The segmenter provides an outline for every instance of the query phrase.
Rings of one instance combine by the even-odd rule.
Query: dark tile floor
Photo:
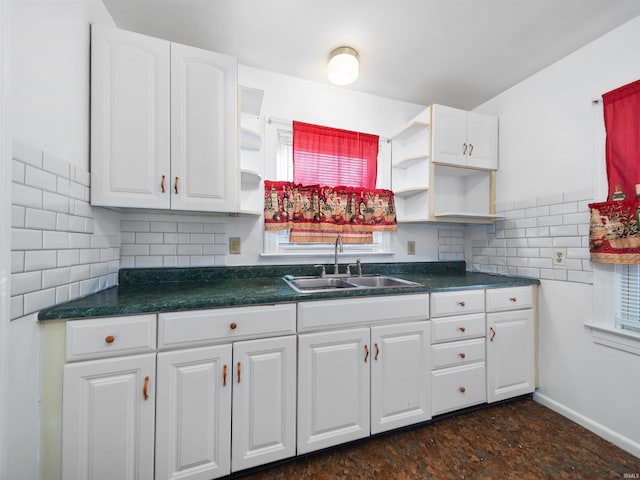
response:
[[[353,479],[390,480],[421,479],[611,479],[640,478],[640,459],[618,448],[578,425],[528,398],[444,419],[418,428],[371,438],[367,441],[330,450],[243,477],[250,480],[285,480],[312,479],[316,480]]]

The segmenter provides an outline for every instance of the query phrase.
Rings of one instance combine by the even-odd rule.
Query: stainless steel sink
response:
[[[377,288],[400,287],[415,286],[420,285],[417,283],[397,278],[380,275],[373,275],[371,276],[365,276],[353,277],[348,280],[352,283],[367,288]]]
[[[418,283],[383,275],[362,275],[364,276],[344,277],[308,277],[284,278],[284,281],[294,290],[300,293],[311,293],[351,289],[368,289],[417,286],[421,284]]]

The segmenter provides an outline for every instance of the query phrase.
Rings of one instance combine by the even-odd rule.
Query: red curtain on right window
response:
[[[604,119],[607,136],[606,143],[606,165],[609,191],[608,198],[613,194],[617,187],[630,199],[636,196],[635,184],[640,184],[640,79],[603,95]]]

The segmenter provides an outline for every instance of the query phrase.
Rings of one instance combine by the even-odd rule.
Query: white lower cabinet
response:
[[[232,472],[295,455],[295,385],[296,359],[295,336],[289,336],[237,342],[225,345],[158,353],[158,388],[156,434],[156,479],[178,479],[205,480],[227,475]]]
[[[232,345],[216,346],[159,353],[157,359],[158,377],[157,381],[156,462],[156,479],[179,479],[205,480],[229,474],[230,470],[231,404],[231,375]]]
[[[532,309],[487,314],[487,390],[489,403],[533,392],[535,388],[534,319],[534,313]]]
[[[299,335],[298,426],[298,453],[305,453],[365,437],[373,434],[427,420],[431,418],[429,379],[429,323],[425,321]],[[424,317],[427,306],[425,302]]]
[[[145,480],[154,478],[155,365],[156,357],[154,353],[150,354],[87,361],[65,365],[63,385],[63,417],[62,478],[66,480]]]
[[[298,340],[299,371],[298,388],[298,437],[297,441],[298,453],[305,453],[365,437],[370,435],[370,406],[369,402],[370,376],[368,360],[370,334],[369,327],[350,330],[336,331],[299,335]]]

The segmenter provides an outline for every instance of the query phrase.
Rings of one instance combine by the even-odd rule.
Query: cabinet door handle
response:
[[[496,332],[494,328],[492,327],[490,327],[490,332],[491,330],[492,334],[490,338],[490,341],[493,342],[496,335]]]
[[[467,144],[465,143],[463,143],[463,155],[466,155],[467,148]]]
[[[241,362],[238,362],[237,365],[237,383],[239,384],[241,381]]]
[[[227,367],[226,363],[223,367],[223,386],[226,387],[227,385]]]
[[[374,343],[376,351],[374,359],[377,361],[378,360],[379,352],[380,351],[378,343]]]
[[[459,331],[463,333],[467,330],[466,329],[465,327],[459,327]]]
[[[467,304],[463,301],[461,301],[459,302],[458,303],[460,307],[465,307],[466,305]]]
[[[165,193],[165,175],[162,175],[161,184],[161,192],[164,193]]]
[[[176,176],[175,179],[174,188],[175,194],[178,194],[178,189],[179,177]]]
[[[110,335],[105,338],[105,343],[110,344],[114,342],[115,340],[115,336],[111,335]]]
[[[230,325],[230,329],[233,330],[235,330],[237,327],[237,323],[233,322]]]
[[[466,389],[465,387],[460,387],[459,390],[461,393],[465,393]]]
[[[517,297],[512,297],[511,296],[510,301],[515,303],[516,301],[517,303]]]
[[[459,354],[460,358],[464,359],[466,356],[466,354],[465,353],[461,353]]]
[[[143,392],[143,396],[146,401],[148,398],[148,388],[150,376],[146,376],[144,381]]]
[[[369,349],[367,345],[364,345],[365,353],[365,355],[364,362],[367,363],[369,355]]]
[[[472,153],[474,146],[471,144],[469,144],[470,149],[469,152],[469,156],[473,155],[472,154]]]

